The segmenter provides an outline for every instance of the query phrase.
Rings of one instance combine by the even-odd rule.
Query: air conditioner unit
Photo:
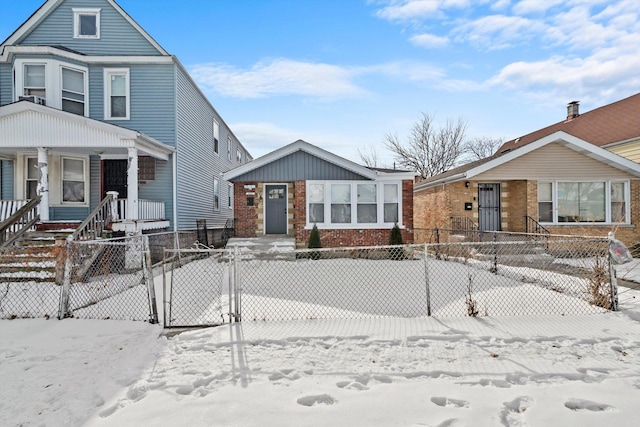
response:
[[[39,96],[20,96],[19,99],[20,101],[25,100],[37,104],[46,106],[46,99]]]

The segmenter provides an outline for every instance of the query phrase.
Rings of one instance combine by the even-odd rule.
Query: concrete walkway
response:
[[[236,246],[241,254],[243,259],[251,258],[262,259],[295,259],[294,251],[296,247],[294,238],[286,235],[264,235],[264,236],[249,238],[232,238],[227,242],[226,249],[229,253],[235,251]]]

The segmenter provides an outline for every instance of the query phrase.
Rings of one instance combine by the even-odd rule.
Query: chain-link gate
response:
[[[157,324],[157,311],[153,276],[151,270],[149,247],[147,236],[141,235],[126,238],[67,242],[67,259],[65,269],[65,276],[60,303],[60,318],[69,317],[99,319],[144,320]]]
[[[166,326],[192,326],[237,321],[330,319],[359,319],[375,317],[567,315],[599,313],[616,309],[617,299],[615,277],[610,263],[607,239],[555,236],[539,241],[521,237],[505,241],[485,241],[396,246],[297,250],[278,257],[267,254],[207,250],[167,251],[171,258],[165,260]]]
[[[163,274],[164,318],[164,327],[214,326],[229,321],[229,314],[236,310],[230,306],[229,290],[232,283],[234,265],[231,257],[225,255],[225,250],[201,249],[164,250]]]

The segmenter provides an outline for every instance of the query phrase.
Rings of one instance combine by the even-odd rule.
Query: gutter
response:
[[[462,179],[467,177],[466,171],[458,174],[443,178],[436,180],[420,185],[416,186],[414,189],[414,193],[420,191],[424,189],[430,188],[440,184],[445,184]]]

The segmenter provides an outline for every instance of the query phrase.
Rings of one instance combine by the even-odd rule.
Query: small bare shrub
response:
[[[609,270],[604,258],[598,257],[595,261],[590,275],[588,278],[588,291],[590,304],[610,310],[612,305],[609,281]]]
[[[477,301],[473,298],[472,294],[473,280],[473,276],[469,273],[468,280],[468,293],[465,299],[466,306],[467,308],[467,312],[470,317],[478,317],[479,313],[479,305]]]

